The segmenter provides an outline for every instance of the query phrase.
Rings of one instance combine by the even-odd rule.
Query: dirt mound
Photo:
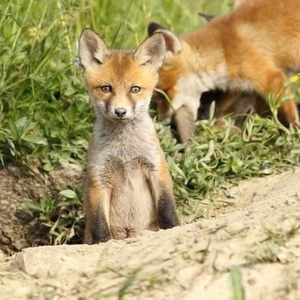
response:
[[[98,299],[103,298],[116,299],[229,299],[233,296],[240,299],[265,299],[300,299],[300,168],[278,175],[243,182],[230,193],[240,192],[240,196],[234,201],[235,205],[220,209],[214,213],[216,219],[206,219],[199,222],[174,228],[170,230],[155,232],[142,232],[137,238],[120,241],[111,240],[107,243],[91,246],[84,245],[52,246],[28,248],[11,258],[0,255],[0,299]]]
[[[43,178],[43,174],[34,174],[23,168],[12,165],[8,165],[6,169],[0,170],[0,245],[0,249],[7,254],[12,254],[26,247],[44,245],[48,243],[47,233],[39,222],[38,215],[29,210],[24,203],[24,200],[38,201],[45,192],[48,192],[54,196],[60,191],[60,186],[66,187],[73,182],[80,181],[82,173],[82,167],[72,164],[67,164],[59,167],[50,172],[48,178]]]

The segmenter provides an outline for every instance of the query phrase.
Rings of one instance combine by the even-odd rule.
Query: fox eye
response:
[[[141,88],[137,86],[133,86],[130,90],[131,93],[138,93],[141,89]]]
[[[101,86],[101,90],[105,93],[113,92],[112,91],[112,87],[107,85],[103,85],[105,86]]]

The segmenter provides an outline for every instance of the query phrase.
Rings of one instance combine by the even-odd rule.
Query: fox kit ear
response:
[[[110,55],[109,51],[103,40],[101,39],[99,35],[94,32],[93,30],[87,28],[83,30],[81,36],[80,35],[79,48],[79,52],[82,66],[85,68],[90,67],[94,67],[100,64],[103,64],[105,61]]]
[[[162,33],[164,37],[167,51],[169,51],[173,54],[177,54],[181,52],[182,48],[181,42],[180,41],[177,36],[172,33],[171,31],[162,29],[159,29],[154,32],[158,33]]]
[[[164,39],[162,34],[158,33],[155,33],[155,34],[149,37],[138,47],[134,53],[133,58],[136,62],[138,62],[141,66],[148,65],[149,65],[157,69],[161,68],[165,57],[166,51],[166,47]]]
[[[177,54],[181,52],[182,48],[182,46],[180,40],[170,31],[163,25],[153,22],[151,22],[148,26],[148,35],[152,35],[154,33],[162,33],[164,37],[166,45],[166,50],[171,52],[166,54],[168,55],[166,56],[170,56],[170,54]]]
[[[201,19],[204,23],[208,23],[217,16],[211,15],[210,15],[199,12],[198,14]]]

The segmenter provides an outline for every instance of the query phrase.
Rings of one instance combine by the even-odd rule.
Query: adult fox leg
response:
[[[260,57],[256,57],[257,59],[253,58],[251,61],[252,65],[247,70],[246,78],[249,78],[253,85],[255,90],[263,97],[265,98],[268,93],[278,94],[278,99],[286,95],[292,95],[291,87],[284,87],[284,84],[287,79],[286,75],[269,61]],[[297,108],[294,98],[288,100],[279,107],[279,116],[282,123],[286,126],[290,124],[294,125],[296,128],[300,128],[299,118],[298,115]]]
[[[175,113],[173,117],[172,123],[173,123],[176,129],[178,134],[178,138],[181,143],[185,144],[185,150],[189,150],[191,147],[193,143],[192,144],[192,139],[194,139],[195,124],[194,118],[192,112],[185,106],[181,106],[183,107],[178,108]]]

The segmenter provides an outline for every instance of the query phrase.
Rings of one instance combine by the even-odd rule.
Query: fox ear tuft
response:
[[[84,68],[98,66],[104,63],[106,59],[110,57],[110,53],[106,45],[99,35],[92,30],[87,28],[83,30],[80,37],[79,46],[79,52],[81,63]]]
[[[161,69],[165,56],[166,52],[166,48],[165,41],[162,34],[158,33],[155,33],[155,34],[149,37],[138,47],[134,53],[133,58],[134,60],[142,66],[149,65],[157,69]]]

